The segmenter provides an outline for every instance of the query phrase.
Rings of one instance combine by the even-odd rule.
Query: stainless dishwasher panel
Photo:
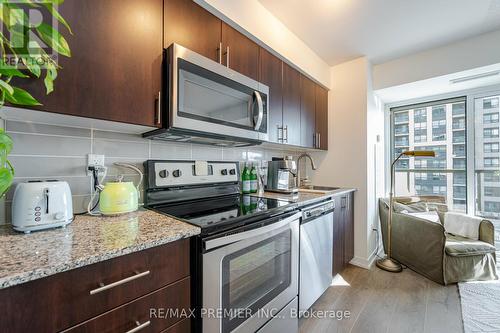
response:
[[[322,215],[304,220],[300,227],[300,232],[299,293],[299,310],[304,311],[310,308],[315,301],[320,297],[331,284],[332,280],[333,240],[333,216],[332,207],[323,207],[325,211]],[[303,216],[306,216],[305,211]]]

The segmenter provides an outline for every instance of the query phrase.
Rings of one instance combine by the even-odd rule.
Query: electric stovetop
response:
[[[249,195],[229,195],[225,196],[197,200],[184,201],[151,207],[157,211],[174,217],[195,225],[202,229],[202,235],[207,235],[231,229],[269,217],[277,215],[294,209],[291,202]]]

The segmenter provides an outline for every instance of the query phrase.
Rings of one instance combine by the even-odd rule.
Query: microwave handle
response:
[[[258,131],[259,130],[262,123],[263,118],[264,114],[262,97],[258,91],[254,91],[254,95],[256,99],[258,108],[258,114],[257,121],[255,121],[255,125],[254,130]]]

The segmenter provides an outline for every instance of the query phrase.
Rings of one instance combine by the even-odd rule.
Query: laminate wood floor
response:
[[[346,282],[330,287],[320,299],[313,305],[312,310],[325,310],[350,311],[350,317],[340,320],[333,318],[302,318],[299,323],[301,333],[321,332],[367,332],[371,333],[384,332],[416,332],[456,333],[463,332],[461,309],[457,285],[442,286],[427,279],[408,269],[398,274],[386,272],[374,267],[370,271],[350,265],[341,275]]]

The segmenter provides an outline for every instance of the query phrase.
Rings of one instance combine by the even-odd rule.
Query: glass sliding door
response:
[[[436,158],[401,158],[396,167],[396,185],[395,196],[401,196],[413,195],[419,196],[426,195],[443,196],[451,209],[465,212],[467,208],[467,169],[466,100],[465,96],[451,99],[435,101],[399,107],[391,109],[391,159],[395,158],[404,150],[432,150],[436,152]]]
[[[475,203],[475,214],[490,219],[500,219],[500,123],[499,119],[500,115],[499,103],[500,101],[500,92],[483,96],[478,96],[474,97],[474,155]]]

